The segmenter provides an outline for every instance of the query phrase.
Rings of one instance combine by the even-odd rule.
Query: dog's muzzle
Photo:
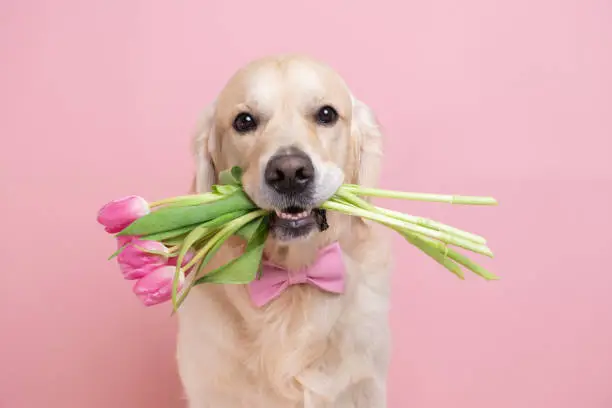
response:
[[[275,211],[272,216],[270,225],[273,233],[276,237],[285,240],[307,236],[317,225],[317,218],[313,208],[313,199],[315,184],[316,170],[310,157],[302,151],[296,148],[289,148],[272,156],[266,166],[264,173],[264,180],[271,193],[271,203]]]

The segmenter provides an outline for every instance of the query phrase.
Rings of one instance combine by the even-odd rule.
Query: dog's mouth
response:
[[[296,206],[292,206],[281,210],[275,210],[270,217],[270,230],[275,238],[285,241],[300,238],[305,238],[315,231],[323,231],[328,228],[325,211],[320,209],[309,209]]]

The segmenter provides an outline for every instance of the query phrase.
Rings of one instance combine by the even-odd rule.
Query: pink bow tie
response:
[[[291,271],[265,261],[263,261],[261,277],[251,282],[248,287],[251,299],[256,306],[260,307],[265,305],[282,294],[289,286],[296,284],[310,284],[330,293],[342,293],[344,290],[344,284],[345,266],[343,262],[341,249],[338,243],[334,243],[322,249],[314,263],[310,267],[295,271]]]

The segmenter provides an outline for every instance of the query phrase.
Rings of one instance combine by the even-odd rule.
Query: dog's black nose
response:
[[[276,191],[283,194],[298,194],[304,192],[314,180],[314,168],[311,160],[304,152],[293,150],[288,153],[274,156],[269,160],[264,173],[266,183]]]

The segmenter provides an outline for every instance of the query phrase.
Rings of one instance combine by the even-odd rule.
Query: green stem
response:
[[[379,189],[361,187],[357,185],[347,185],[340,186],[340,189],[343,189],[360,196],[368,196],[382,198],[401,199],[417,201],[434,202],[440,202],[461,205],[498,205],[497,201],[491,197],[466,196],[454,195],[444,195],[424,193],[403,192]]]
[[[382,214],[399,220],[416,224],[428,228],[448,233],[479,244],[485,245],[486,241],[484,237],[458,229],[454,227],[425,218],[414,216],[391,210],[386,209],[379,207],[375,207],[376,211]]]
[[[486,244],[486,240],[482,237],[426,218],[418,217],[391,210],[386,209],[379,207],[373,205],[348,192],[342,192],[342,194],[336,194],[332,200],[341,204],[345,204],[365,210],[385,215],[398,220],[407,222],[438,231],[442,231],[447,233],[482,245]]]
[[[335,194],[333,198],[339,200],[346,202],[346,203],[361,209],[369,211],[376,211],[376,207],[372,204],[368,202],[360,197],[345,189],[340,188]]]
[[[489,248],[484,245],[478,244],[449,234],[445,232],[433,230],[399,220],[380,214],[367,211],[356,207],[332,201],[323,203],[322,208],[340,212],[353,216],[357,216],[375,221],[391,227],[396,227],[401,229],[431,237],[452,245],[458,246],[486,256],[493,257],[493,254]]]

